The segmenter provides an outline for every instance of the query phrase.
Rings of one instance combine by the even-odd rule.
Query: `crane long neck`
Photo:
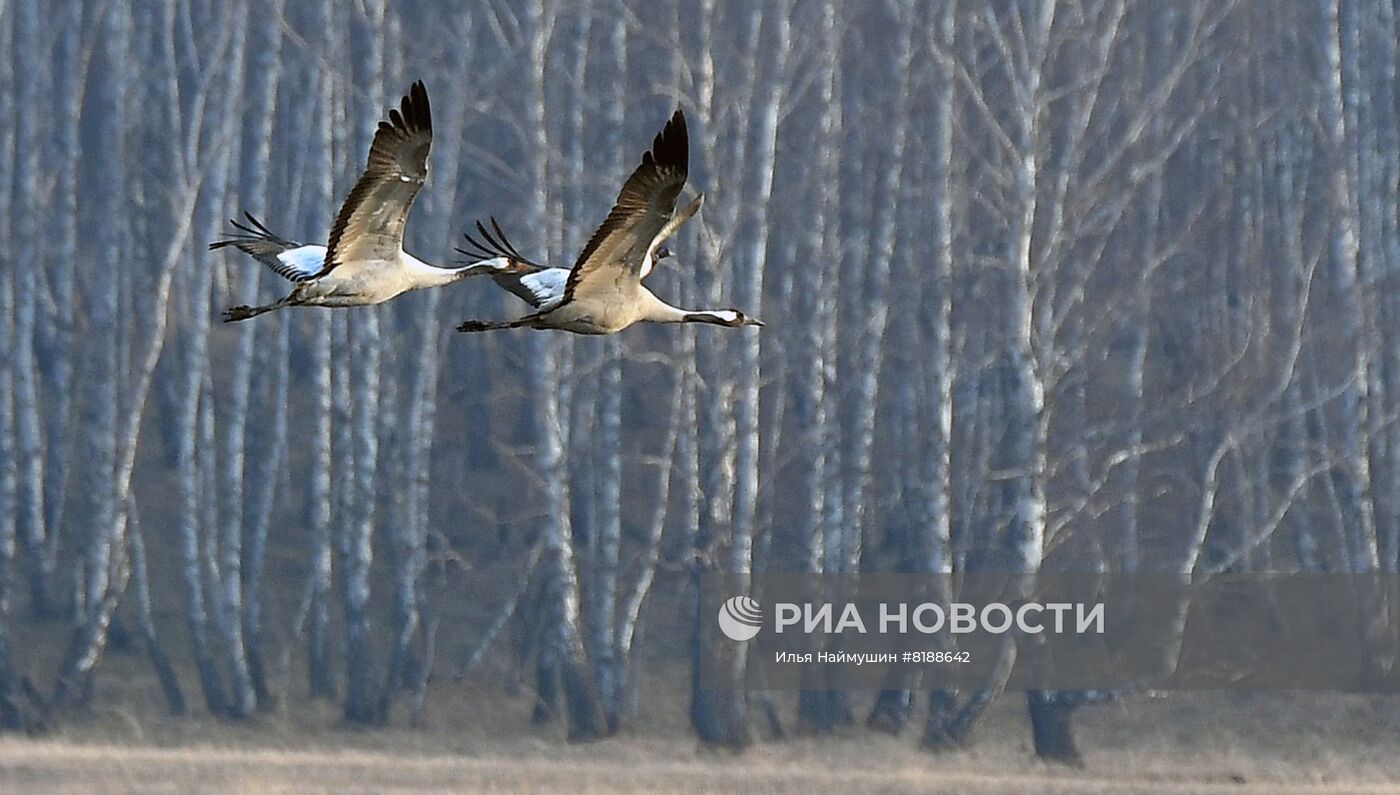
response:
[[[648,290],[642,287],[642,293],[645,297],[646,304],[644,308],[642,319],[650,322],[661,323],[677,323],[690,322],[686,319],[692,312],[673,306],[657,297]]]
[[[501,267],[495,259],[463,266],[449,268],[433,266],[405,252],[400,255],[403,266],[412,276],[416,287],[432,287],[450,284],[466,277],[494,272]]]
[[[736,313],[732,310],[696,310],[679,308],[665,302],[646,290],[645,294],[648,298],[646,310],[642,319],[650,322],[661,323],[683,323],[696,322],[720,325],[732,325],[736,320]]]

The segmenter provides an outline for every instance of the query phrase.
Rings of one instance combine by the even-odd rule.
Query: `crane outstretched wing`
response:
[[[317,278],[348,262],[393,260],[401,249],[405,222],[413,202],[429,175],[427,162],[432,140],[432,125],[428,95],[422,81],[414,83],[398,108],[389,109],[386,120],[380,121],[372,142],[365,169],[343,203],[331,229],[325,265]]]
[[[677,109],[622,187],[611,211],[586,244],[569,274],[565,295],[572,297],[594,288],[609,290],[620,280],[626,278],[640,279],[643,261],[653,241],[673,216],[677,199],[686,181],[688,172],[688,133],[683,112]]]

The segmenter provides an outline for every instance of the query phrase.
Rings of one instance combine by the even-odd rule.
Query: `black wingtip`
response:
[[[495,216],[490,216],[491,229],[487,228],[480,220],[475,221],[475,226],[480,239],[469,233],[464,233],[463,237],[473,250],[457,248],[457,252],[467,256],[485,259],[500,257],[535,268],[542,268],[539,264],[522,255],[505,234]]]
[[[249,212],[243,211],[243,220],[236,218],[227,219],[231,229],[224,233],[224,239],[209,243],[209,249],[214,250],[230,246],[236,246],[247,253],[253,254],[245,245],[268,243],[281,246],[283,250],[298,247],[300,244],[278,235],[270,230],[260,219]]]
[[[430,103],[424,82],[420,79],[412,84],[407,95],[403,99],[400,106],[405,128],[410,129],[420,129],[426,131],[432,131],[431,112]]]
[[[239,243],[238,238],[251,234],[257,235],[254,231],[235,218],[231,218],[227,221],[235,230],[224,234],[230,236],[225,239],[212,242],[208,244],[208,250],[212,251]],[[258,221],[245,211],[244,215],[254,224],[261,227]]]
[[[656,135],[649,153],[657,165],[674,167],[684,173],[688,170],[688,159],[689,147],[687,123],[682,109],[678,107],[666,124],[661,132]]]
[[[495,216],[490,216],[491,225],[503,247],[513,258],[527,264],[534,265],[535,263],[522,255],[504,233]]]
[[[472,262],[480,261],[492,258],[493,252],[486,246],[480,242],[469,233],[463,233],[463,237],[468,248],[456,247],[454,250],[458,253],[470,258]]]
[[[408,93],[403,96],[398,107],[390,107],[386,114],[388,120],[381,120],[378,126],[381,131],[393,131],[412,132],[423,131],[431,133],[432,127],[430,102],[423,81],[418,80],[411,85]]]

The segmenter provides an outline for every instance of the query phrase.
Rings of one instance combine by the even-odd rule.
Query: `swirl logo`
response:
[[[760,604],[748,596],[741,595],[730,598],[721,607],[718,613],[719,626],[724,635],[736,642],[749,641],[758,634],[762,623],[762,612]]]

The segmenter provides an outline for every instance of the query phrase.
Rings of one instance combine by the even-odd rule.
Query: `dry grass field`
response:
[[[890,748],[799,746],[779,749],[769,748],[737,758],[705,756],[683,747],[629,741],[588,749],[537,747],[531,755],[433,756],[375,751],[285,750],[201,747],[169,748],[7,741],[0,744],[0,789],[15,793],[168,792],[325,793],[374,792],[800,793],[823,792],[955,793],[1296,792],[1400,792],[1400,788],[1360,777],[1289,783],[1261,769],[1253,782],[1241,775],[1212,772],[1215,767],[1242,767],[1244,761],[1207,757],[1198,768],[1171,770],[1164,760],[1152,761],[1116,754],[1102,760],[1112,765],[1099,770],[1063,771],[1022,762],[1003,766],[981,757],[930,760]]]
[[[870,793],[975,793],[1400,792],[1400,786],[1386,783],[1381,768],[1353,769],[1336,758],[1309,769],[1288,762],[1275,766],[1226,752],[1158,756],[1125,752],[1100,753],[1086,770],[1063,770],[996,753],[970,753],[931,758],[894,743],[854,742],[818,743],[808,741],[765,747],[739,757],[702,753],[680,742],[627,740],[589,747],[564,747],[532,741],[513,752],[491,751],[477,755],[427,755],[415,751],[302,749],[191,746],[171,748],[74,743],[62,740],[0,742],[0,791],[19,793],[131,792],[136,793],[240,792],[251,793],[439,792],[682,793],[739,792],[764,793],[859,792]]]
[[[894,739],[857,732],[832,738],[766,741],[741,756],[699,750],[673,708],[651,707],[647,724],[663,727],[594,744],[572,746],[527,724],[523,703],[469,687],[454,700],[445,691],[428,729],[353,730],[335,727],[333,707],[302,705],[237,725],[194,716],[173,720],[102,702],[82,722],[45,737],[0,739],[0,793],[367,792],[808,793],[813,792],[978,793],[1400,792],[1400,702],[1392,698],[1328,694],[1185,694],[1160,699],[1137,696],[1083,710],[1079,724],[1087,764],[1081,770],[1047,766],[1032,759],[1020,705],[1008,697],[993,712],[972,749],[942,756],[918,751],[912,737]]]

